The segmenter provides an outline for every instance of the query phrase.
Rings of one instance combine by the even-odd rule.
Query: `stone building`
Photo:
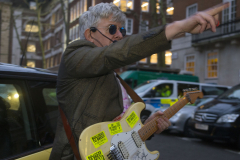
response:
[[[198,11],[203,10],[218,4],[222,2],[230,2],[230,7],[224,10],[220,15],[220,25],[217,29],[216,33],[212,33],[211,31],[206,31],[201,34],[197,35],[185,34],[184,36],[177,38],[172,41],[172,61],[171,68],[178,68],[182,70],[190,71],[195,75],[199,77],[200,82],[207,83],[213,83],[223,85],[227,85],[232,86],[238,84],[240,81],[240,65],[239,61],[240,57],[240,49],[239,45],[240,39],[240,25],[239,21],[240,15],[240,1],[234,0],[217,0],[213,1],[203,0],[174,0],[173,3],[174,11],[173,20],[180,20],[190,16]]]

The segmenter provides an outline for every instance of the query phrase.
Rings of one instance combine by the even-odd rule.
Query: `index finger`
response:
[[[229,2],[225,2],[227,3],[222,3],[215,6],[204,11],[205,12],[208,14],[213,16],[219,13],[225,9],[229,7]]]

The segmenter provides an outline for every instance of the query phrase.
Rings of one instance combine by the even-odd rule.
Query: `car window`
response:
[[[145,91],[148,90],[148,89],[153,87],[153,85],[154,87],[157,82],[153,81],[154,82],[148,81],[146,82],[144,82],[144,83],[140,85],[135,88],[134,89],[136,93],[140,93]]]
[[[162,84],[155,86],[157,87],[152,87],[152,88],[144,97],[144,98],[157,97],[170,97],[172,95],[173,91],[173,84],[171,83],[164,83]]]
[[[218,97],[218,98],[223,99],[240,99],[240,85],[238,85],[228,90]]]
[[[42,95],[43,93],[44,102],[45,100],[46,105],[50,105],[57,106],[58,104],[56,96],[56,89],[54,88],[43,88],[42,92],[43,91]]]
[[[204,95],[219,95],[228,90],[228,88],[223,87],[209,86],[202,86],[202,91]]]
[[[58,110],[58,105],[56,95],[56,83],[54,82],[34,81],[28,81],[31,97],[33,101],[34,107],[33,112],[34,112],[37,129],[37,131],[39,138],[39,142],[41,146],[52,144],[55,136],[56,126],[57,126]]]
[[[4,80],[0,80],[0,159],[11,157],[31,150],[39,147],[35,130],[35,125],[30,112],[28,108],[29,101],[27,99],[26,87],[22,81]]]

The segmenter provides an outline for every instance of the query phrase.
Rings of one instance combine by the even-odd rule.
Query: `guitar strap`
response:
[[[66,134],[72,149],[75,156],[77,160],[81,160],[77,145],[74,138],[73,134],[71,130],[71,128],[69,124],[65,114],[60,106],[59,105],[59,109],[63,124],[65,131]]]
[[[124,87],[128,94],[136,104],[136,102],[140,102],[144,103],[144,102],[136,93],[122,78],[117,74],[116,75],[116,76],[120,81],[123,87]]]
[[[81,160],[78,148],[73,135],[72,131],[65,114],[60,106],[59,105],[59,109],[65,131],[66,134],[72,149],[75,156],[77,160]],[[127,92],[128,94],[136,104],[136,102],[140,102],[144,103],[144,102],[136,93],[121,77],[117,74],[116,75],[116,76],[120,81],[123,86]]]

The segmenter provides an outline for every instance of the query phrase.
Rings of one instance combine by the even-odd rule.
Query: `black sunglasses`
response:
[[[113,35],[115,34],[117,30],[117,26],[115,25],[110,25],[109,28],[109,32],[112,36]],[[126,34],[126,29],[123,27],[122,27],[119,29],[122,34],[123,38]]]

